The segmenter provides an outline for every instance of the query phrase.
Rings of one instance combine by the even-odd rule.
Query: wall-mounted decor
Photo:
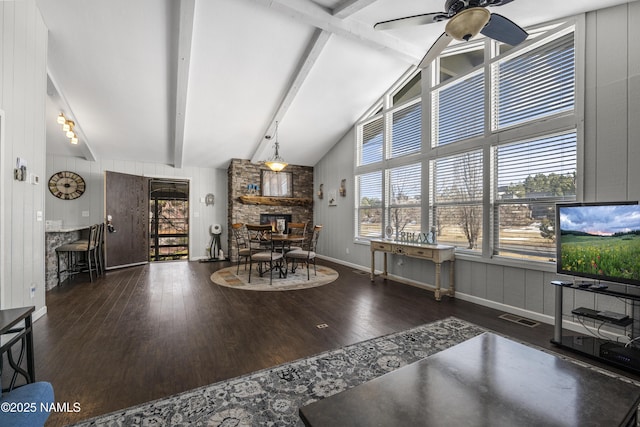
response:
[[[247,187],[247,194],[252,195],[258,195],[259,193],[259,186],[256,184],[248,184]]]
[[[262,170],[261,177],[262,196],[277,197],[293,197],[293,176],[291,172],[275,172],[268,170]]]
[[[213,205],[214,205],[214,195],[210,193],[205,196],[205,202],[206,206]]]
[[[328,192],[328,205],[331,206],[337,206],[337,192],[336,190],[332,190]]]
[[[319,189],[317,193],[317,195],[319,199],[323,199],[324,192],[323,191],[323,184],[320,184]]]
[[[340,188],[339,189],[340,196],[345,197],[346,195],[346,179],[342,179]]]
[[[84,179],[79,175],[73,172],[67,171],[61,171],[52,175],[49,181],[49,190],[54,196],[64,200],[72,200],[78,198],[85,192],[86,186]]]

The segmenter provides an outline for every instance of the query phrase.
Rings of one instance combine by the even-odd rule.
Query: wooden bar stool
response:
[[[88,239],[79,240],[59,246],[56,251],[58,270],[58,285],[61,285],[61,274],[65,272],[71,277],[76,274],[80,273],[86,269],[88,271],[91,283],[93,280],[93,273],[99,274],[97,256],[99,224],[90,226]],[[66,269],[61,271],[60,260],[61,256],[66,256]]]

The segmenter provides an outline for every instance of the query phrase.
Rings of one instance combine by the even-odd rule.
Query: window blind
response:
[[[391,157],[393,158],[419,152],[421,147],[421,103],[417,102],[394,112],[392,117],[391,144]]]
[[[575,103],[575,60],[574,37],[572,32],[536,49],[494,64],[494,77],[497,81],[493,99],[494,119],[494,127],[501,128],[535,120],[550,115],[569,111],[573,111]]]
[[[404,205],[421,205],[421,164],[418,163],[389,170],[389,189],[388,204],[397,206]]]
[[[552,197],[574,197],[576,192],[575,179],[577,156],[577,135],[575,131],[530,141],[500,146],[495,150],[497,170],[497,191],[496,200],[518,198],[536,199]]]
[[[455,82],[434,92],[433,97],[434,107],[433,126],[434,132],[433,139],[436,145],[442,145],[476,136],[482,135],[484,131],[484,118],[485,114],[484,101],[484,75],[481,70],[466,78]]]
[[[434,178],[434,188],[432,188],[432,198],[435,204],[456,204],[472,202],[481,202],[483,193],[483,179],[482,152],[478,150],[459,155],[438,159],[433,162]]]
[[[381,171],[356,176],[357,189],[359,197],[358,206],[356,210],[356,226],[357,230],[356,235],[363,237],[380,237],[382,234],[382,193],[383,183]]]
[[[364,165],[382,161],[383,157],[383,139],[384,121],[382,117],[381,117],[367,123],[362,126],[362,140],[360,152],[360,165]]]
[[[364,207],[381,206],[382,202],[382,171],[377,171],[366,174],[358,175],[357,180],[358,189],[360,198],[359,202],[359,206]]]

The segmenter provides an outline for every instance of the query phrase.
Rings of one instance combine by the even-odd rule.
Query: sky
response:
[[[640,205],[602,205],[598,206],[584,206],[560,207],[560,226],[561,230],[572,231],[580,231],[602,236],[611,235],[617,232],[628,232],[634,230],[640,230]]]

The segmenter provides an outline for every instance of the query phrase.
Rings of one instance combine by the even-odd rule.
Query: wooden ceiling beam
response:
[[[90,146],[86,135],[83,131],[78,119],[67,100],[61,87],[50,69],[47,67],[48,86],[51,86],[48,92],[52,89],[59,100],[59,104],[62,106],[63,112],[67,118],[72,118],[74,122],[74,131],[78,139],[78,146],[80,149],[85,160],[93,162],[97,161],[97,158]],[[52,96],[51,92],[48,96]]]
[[[193,25],[195,14],[195,0],[181,0],[179,6],[179,18],[176,77],[175,90],[175,99],[173,105],[175,105],[174,118],[173,122],[174,138],[173,144],[174,148],[174,167],[179,168],[183,168],[184,154],[184,143],[185,123],[187,103],[187,96],[189,80],[189,73],[191,54],[191,48],[193,36]]]
[[[250,162],[257,163],[266,159],[272,155],[270,151],[274,141],[265,137],[265,135],[274,135],[275,127],[276,122],[281,122],[294,100],[305,80],[311,71],[322,51],[331,37],[331,33],[317,29],[305,52],[291,80],[280,101],[275,113],[271,118],[260,141],[259,141]]]
[[[377,1],[378,0],[345,0],[340,4],[332,10],[333,16],[343,19],[355,13],[364,8]]]
[[[341,37],[356,41],[373,49],[386,52],[410,64],[417,64],[424,55],[424,49],[403,41],[387,33],[373,30],[373,26],[352,19],[344,20],[334,15],[329,11],[321,6],[309,0],[248,0],[272,9],[290,17],[298,22],[302,22]]]

